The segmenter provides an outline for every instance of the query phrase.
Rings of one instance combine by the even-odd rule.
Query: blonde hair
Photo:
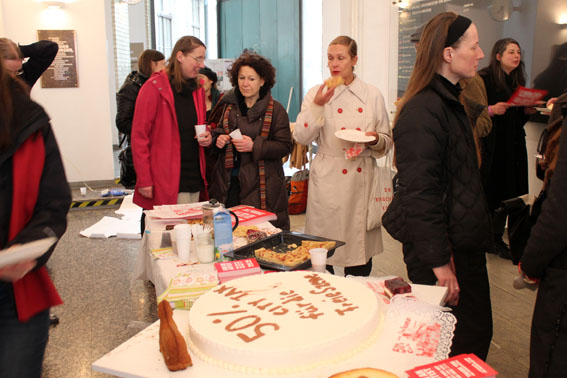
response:
[[[329,46],[339,44],[337,45],[342,45],[347,47],[350,56],[353,58],[357,56],[357,44],[355,40],[350,37],[346,36],[342,35],[344,36],[339,36],[332,40],[329,44]]]

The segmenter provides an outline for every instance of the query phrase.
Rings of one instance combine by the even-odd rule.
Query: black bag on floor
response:
[[[546,197],[546,192],[542,190],[532,205],[526,204],[524,200],[520,197],[504,201],[502,203],[508,216],[508,235],[513,264],[517,265],[521,259],[531,233],[531,229],[535,224],[541,212],[542,204]]]
[[[130,145],[121,151],[118,157],[120,164],[120,184],[129,189],[134,189],[136,182],[136,173],[134,168],[132,152]]]

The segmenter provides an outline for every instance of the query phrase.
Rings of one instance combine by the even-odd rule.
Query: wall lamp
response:
[[[47,8],[52,9],[57,9],[62,7],[68,2],[66,1],[62,1],[44,0],[39,0],[40,3],[44,4]]]
[[[559,19],[558,24],[562,29],[567,28],[567,13],[563,14],[562,14]]]

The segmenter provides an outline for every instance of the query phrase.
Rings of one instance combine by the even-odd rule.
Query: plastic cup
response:
[[[87,188],[85,187],[80,187],[80,192],[82,196],[85,196],[87,192]]]
[[[326,272],[327,249],[323,248],[315,248],[309,250],[313,271],[322,273]]]
[[[205,132],[206,132],[206,125],[204,124],[200,125],[195,125],[195,130],[197,138],[199,141],[203,139],[199,135]]]
[[[229,136],[233,139],[239,140],[243,139],[242,136],[240,129],[236,129],[230,133]]]
[[[174,230],[177,254],[181,261],[188,262],[190,258],[191,231],[191,226],[188,224],[179,224],[174,226]]]

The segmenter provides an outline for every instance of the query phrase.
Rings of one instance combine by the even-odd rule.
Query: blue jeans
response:
[[[13,295],[13,288],[11,284],[0,281],[0,378],[37,378],[41,377],[43,358],[48,339],[49,323],[49,309],[37,314],[28,321],[24,323],[18,322],[15,303]]]

